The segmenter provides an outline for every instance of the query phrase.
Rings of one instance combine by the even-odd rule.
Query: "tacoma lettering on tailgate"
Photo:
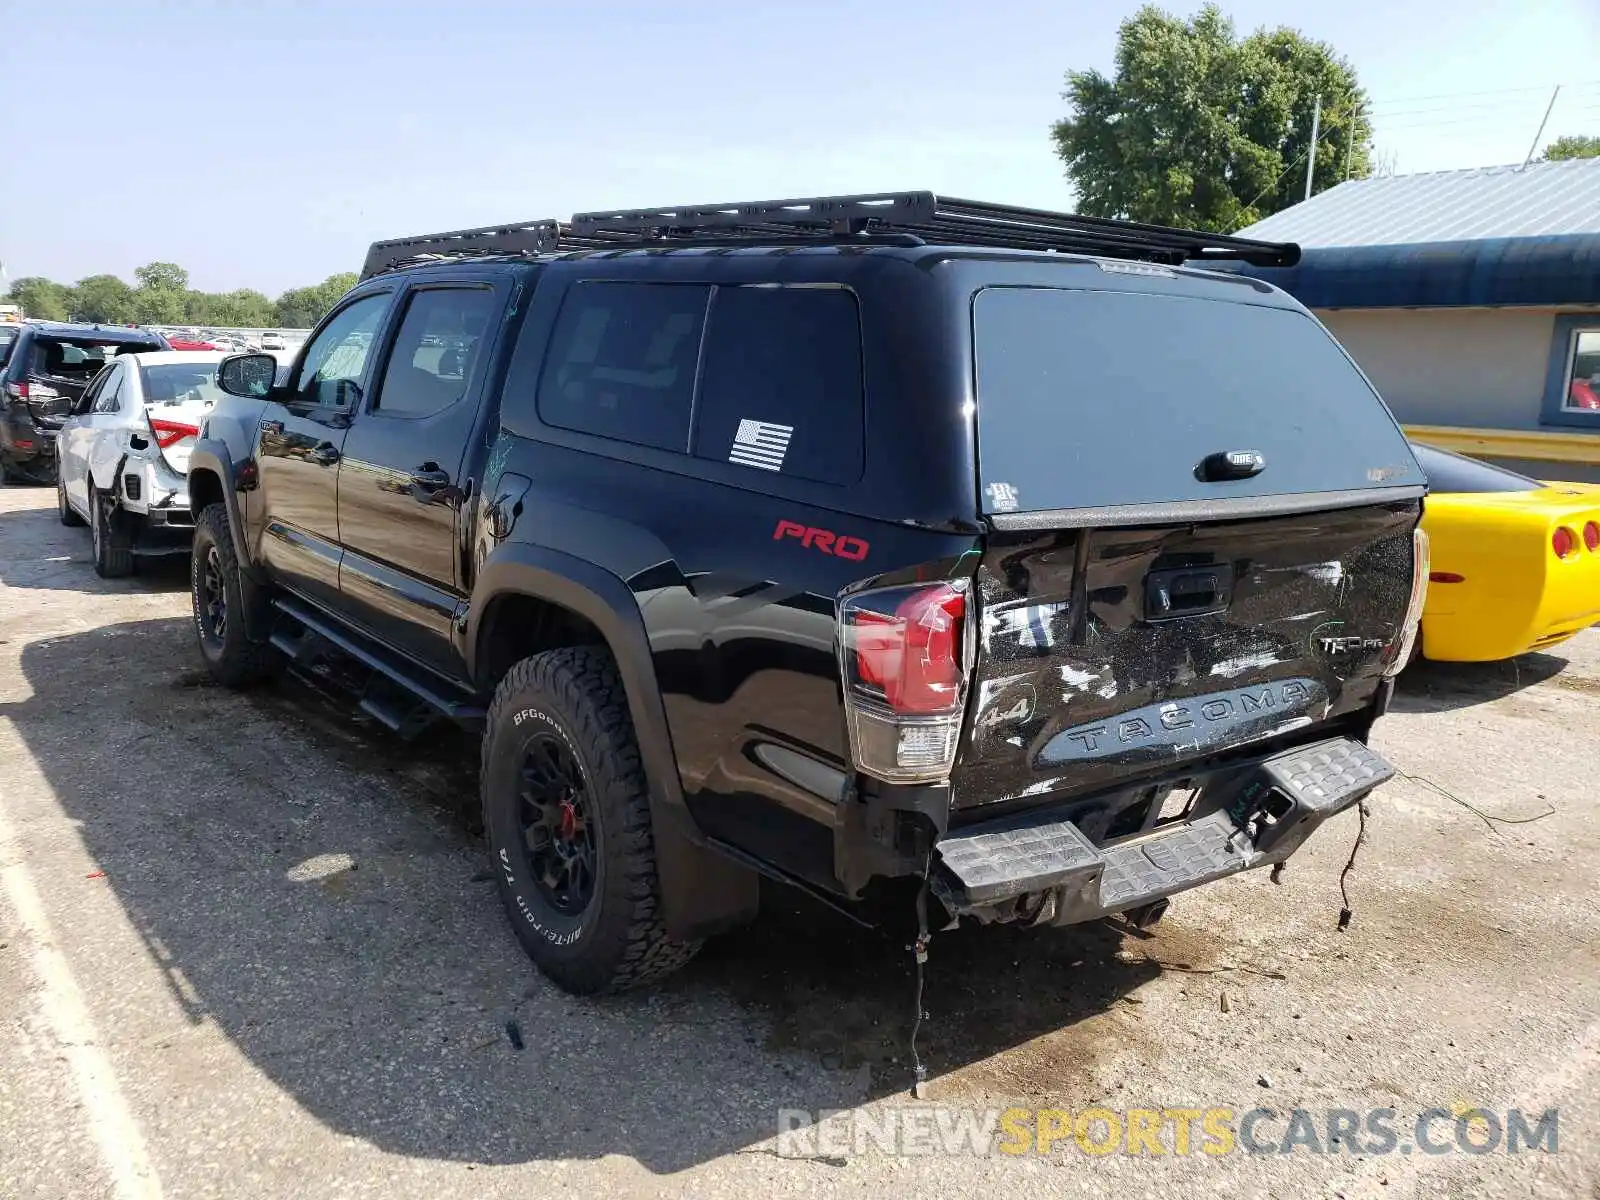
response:
[[[1038,763],[1047,764],[1089,760],[1132,754],[1142,758],[1159,758],[1179,750],[1216,750],[1263,738],[1321,717],[1326,707],[1326,690],[1320,682],[1306,678],[1296,678],[1147,705],[1124,713],[1114,719],[1069,728],[1053,736],[1038,753]]]

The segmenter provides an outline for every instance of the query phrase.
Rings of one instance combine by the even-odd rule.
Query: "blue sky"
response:
[[[371,239],[603,208],[913,188],[1054,208],[1072,203],[1048,137],[1067,68],[1109,68],[1118,24],[1136,3],[921,0],[672,3],[463,0],[212,0],[78,0],[68,22],[13,9],[0,42],[0,86],[17,131],[40,119],[0,204],[0,256],[11,278],[38,273],[69,282],[102,270],[124,276],[151,259],[178,261],[206,291],[252,286],[270,294],[357,267]],[[1600,1],[1344,0],[1286,20],[1287,5],[1252,0],[1224,5],[1242,31],[1289,22],[1350,58],[1374,101],[1379,149],[1405,172],[1521,161],[1555,83],[1567,85],[1545,135],[1600,131]]]

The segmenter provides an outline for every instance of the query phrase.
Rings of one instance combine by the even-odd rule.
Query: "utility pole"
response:
[[[1561,85],[1557,84],[1555,87],[1548,105],[1522,166],[1524,168],[1530,163],[1538,147],[1542,135],[1561,89]]]
[[[1315,97],[1311,139],[1309,150],[1305,192],[1305,199],[1309,200],[1312,194],[1314,170],[1316,159],[1317,144],[1320,130],[1320,117],[1321,97],[1319,92]]]
[[[1358,133],[1358,119],[1352,114],[1348,132],[1346,161],[1343,174],[1343,180],[1348,182],[1351,174],[1354,144]]]

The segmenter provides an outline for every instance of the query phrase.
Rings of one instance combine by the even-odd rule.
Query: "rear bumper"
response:
[[[1072,821],[1037,812],[969,827],[937,843],[937,865],[930,880],[936,895],[950,912],[983,920],[1068,925],[1138,908],[1199,885],[1289,858],[1322,822],[1351,806],[1394,775],[1394,768],[1365,746],[1349,738],[1332,738],[1273,756],[1250,767],[1209,781],[1196,799],[1192,818],[1103,848],[1093,845]]]
[[[56,447],[57,429],[37,427],[30,418],[20,415],[14,407],[8,407],[0,416],[0,456],[15,466],[26,465],[46,470],[53,476]]]

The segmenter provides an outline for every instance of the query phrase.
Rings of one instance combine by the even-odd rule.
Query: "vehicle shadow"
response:
[[[458,817],[475,792],[475,744],[457,734],[410,745],[360,727],[342,705],[291,679],[243,696],[212,687],[193,653],[187,620],[172,618],[123,623],[32,643],[21,654],[30,697],[2,706],[167,982],[196,1039],[218,1029],[276,1086],[329,1128],[399,1154],[480,1164],[625,1154],[655,1172],[674,1172],[772,1136],[779,1109],[840,1107],[908,1090],[914,966],[903,940],[864,929],[795,893],[776,894],[754,927],[713,941],[687,969],[652,989],[611,998],[575,999],[534,972],[510,932],[481,846]],[[1093,1020],[1162,968],[1145,955],[1120,953],[1122,935],[1101,924],[1068,930],[962,929],[934,937],[919,1046],[934,1078],[1089,1020],[1074,1053],[1047,1065],[1037,1090],[1088,1085],[1102,1052]],[[181,1089],[190,1105],[230,1104],[226,1073],[196,1077],[178,1034],[156,1039],[129,1031],[152,1094]],[[84,754],[83,729],[94,729],[95,754]],[[178,1043],[169,1060],[149,1045]]]
[[[1392,703],[1392,711],[1425,714],[1459,709],[1500,699],[1550,679],[1563,671],[1569,665],[1565,658],[1546,653],[1530,653],[1508,660],[1480,663],[1461,663],[1420,660],[1401,673]]]
[[[0,541],[9,547],[8,553],[0,556],[0,583],[16,588],[56,590],[60,589],[107,594],[139,590],[161,592],[186,590],[189,586],[187,553],[137,558],[135,575],[120,579],[102,579],[85,569],[92,563],[92,544],[88,528],[61,526],[55,509],[53,489],[31,488],[50,502],[50,507],[0,511]],[[8,483],[8,489],[20,486]]]

